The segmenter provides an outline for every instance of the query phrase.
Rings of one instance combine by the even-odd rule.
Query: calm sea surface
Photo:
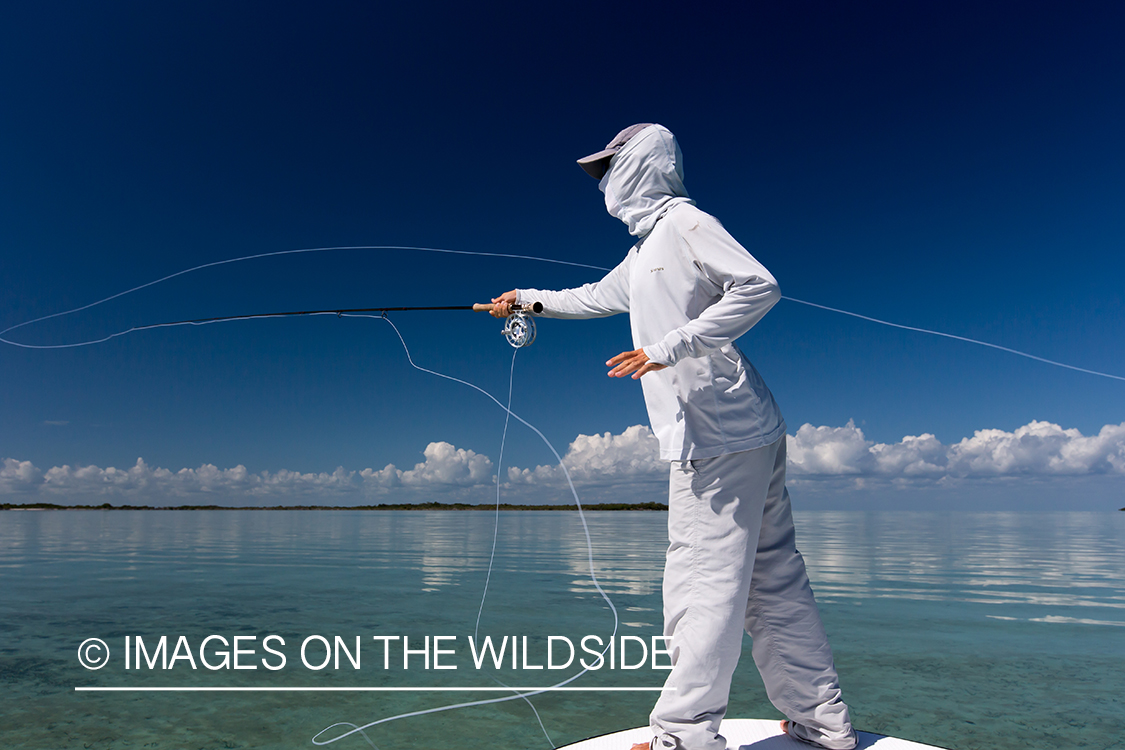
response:
[[[498,517],[499,538],[478,637],[509,638],[502,668],[475,668],[468,638],[476,628],[497,519],[491,512],[74,512],[0,512],[0,748],[307,748],[316,734],[339,721],[357,725],[450,704],[505,697],[502,692],[434,692],[428,689],[552,685],[577,673],[583,636],[610,637],[615,617],[590,580],[585,534],[574,512],[506,512]],[[910,513],[808,512],[797,515],[798,538],[833,646],[845,693],[857,728],[957,748],[1125,748],[1125,513]],[[522,700],[451,710],[379,724],[329,745],[334,748],[498,750],[549,747],[646,723],[652,692],[550,692]],[[660,633],[660,581],[666,518],[664,513],[588,513],[595,573],[619,614],[613,666],[582,674],[570,687],[659,687],[666,672],[652,668],[640,645]],[[729,716],[780,719],[767,700],[749,654],[748,637]],[[79,646],[88,638],[103,639],[109,663],[90,671],[79,663]],[[426,690],[267,692],[263,688],[385,687]],[[566,637],[579,653],[567,669],[547,669],[548,645],[556,662],[566,662],[567,643],[549,636]],[[243,692],[152,692],[155,688],[252,687]],[[75,691],[76,687],[145,688],[118,692]],[[136,661],[139,636],[152,663]],[[88,644],[83,653],[94,662],[106,655]],[[323,742],[349,730],[342,725],[319,736]],[[403,669],[403,639],[413,651]],[[241,669],[232,668],[236,636]],[[511,665],[511,641],[518,646],[516,669]]]

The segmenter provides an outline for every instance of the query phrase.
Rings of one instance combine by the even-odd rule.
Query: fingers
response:
[[[631,366],[630,358],[635,356],[635,352],[624,352],[607,361],[605,365],[612,369],[607,373],[609,377],[620,377],[636,368]],[[622,371],[630,368],[625,372]]]
[[[633,351],[623,352],[607,361],[606,365],[613,368],[607,373],[609,377],[623,377],[632,373],[632,379],[638,379],[649,372],[665,369],[665,365],[651,362],[641,348]]]
[[[626,358],[631,356],[637,352],[624,352],[618,355],[617,355],[606,362],[606,366],[612,366],[616,365],[621,362]]]
[[[621,353],[605,363],[613,368],[608,373],[609,377],[623,377],[643,367],[648,361],[647,355],[644,354],[643,350],[637,350]]]
[[[517,290],[512,290],[492,299],[493,309],[489,312],[493,317],[500,318],[507,318],[511,313],[511,305],[514,304],[517,298]]]
[[[646,362],[638,367],[632,366],[628,369],[619,371],[616,375],[618,377],[623,377],[631,372],[634,380],[639,379],[649,372],[665,369],[665,365],[650,362]]]

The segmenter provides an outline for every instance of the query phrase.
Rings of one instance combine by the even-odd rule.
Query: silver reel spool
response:
[[[524,312],[520,311],[511,314],[506,320],[502,333],[513,348],[520,348],[528,346],[534,342],[536,335],[536,327],[533,318]]]

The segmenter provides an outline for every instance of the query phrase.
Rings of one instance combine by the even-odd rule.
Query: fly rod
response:
[[[199,325],[227,321],[268,318],[334,314],[341,317],[348,314],[379,313],[414,311],[465,311],[490,312],[495,306],[491,303],[477,303],[472,305],[458,306],[411,306],[389,307],[343,308],[246,314],[190,319],[164,323],[151,324],[133,327],[132,331],[183,325]],[[530,315],[542,313],[543,305],[539,301],[525,305],[513,304],[509,308],[512,313],[506,320],[502,333],[512,346],[518,348],[530,345],[535,340],[535,325]]]

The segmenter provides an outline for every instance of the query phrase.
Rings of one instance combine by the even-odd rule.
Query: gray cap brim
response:
[[[601,180],[608,170],[610,159],[635,136],[646,128],[652,125],[652,123],[638,123],[622,130],[604,149],[598,152],[577,160],[582,169],[596,179]]]
[[[595,179],[601,180],[608,170],[609,161],[617,151],[617,149],[603,149],[603,150],[577,160],[577,162],[582,169]]]

